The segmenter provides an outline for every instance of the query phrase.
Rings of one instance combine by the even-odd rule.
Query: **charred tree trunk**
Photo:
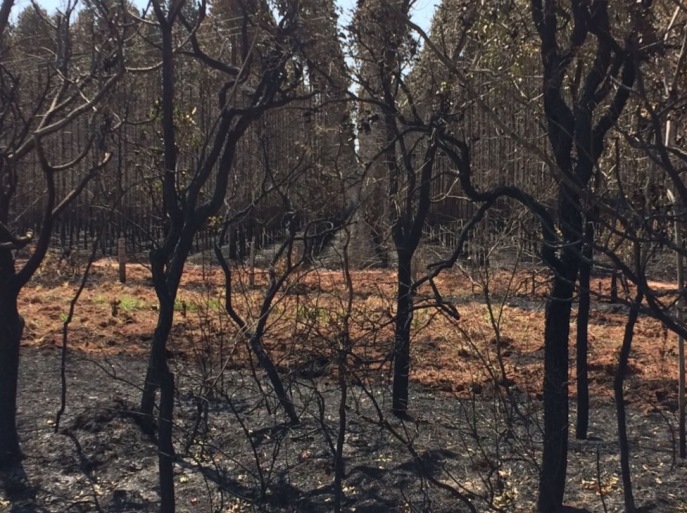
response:
[[[411,266],[413,252],[405,248],[398,248],[397,296],[397,306],[395,326],[395,335],[393,367],[393,392],[392,411],[395,415],[402,416],[407,415],[408,401],[408,394],[410,363],[410,335],[413,313],[412,271]]]
[[[141,425],[144,432],[150,435],[154,433],[154,412],[157,392],[169,371],[167,363],[167,344],[173,324],[174,314],[174,306],[183,267],[180,263],[181,258],[184,262],[192,242],[192,236],[181,237],[173,261],[166,265],[170,256],[159,250],[152,252],[150,258],[153,284],[159,304],[158,318],[151,345],[151,350],[140,403]]]
[[[621,467],[625,508],[626,513],[635,513],[636,509],[633,494],[631,476],[629,446],[627,432],[627,424],[624,397],[624,384],[634,333],[634,327],[638,318],[639,308],[644,296],[640,291],[631,307],[619,356],[619,362],[614,381],[614,391],[616,406]]]
[[[153,280],[159,303],[158,321],[153,337],[150,357],[141,400],[141,424],[143,431],[150,435],[154,434],[154,412],[156,392],[160,388],[160,402],[158,420],[158,459],[160,494],[161,501],[160,506],[161,513],[175,513],[175,498],[173,468],[174,458],[173,437],[174,377],[167,364],[167,344],[173,323],[174,306],[178,284],[178,279],[172,282],[171,291],[169,281],[164,279],[160,255],[152,255]]]
[[[6,250],[0,250],[0,260],[0,301],[0,468],[10,467],[20,461],[21,455],[18,433],[16,423],[17,390],[20,344],[24,326],[24,322],[17,309],[17,301],[18,289],[11,287],[8,264],[13,267],[10,251]]]
[[[174,305],[174,300],[160,300],[157,324],[152,340],[151,351],[140,404],[141,424],[143,430],[147,435],[152,435],[154,431],[154,413],[157,391],[167,368],[167,344],[173,323]]]
[[[298,425],[300,421],[294,404],[289,395],[284,387],[282,380],[272,359],[265,349],[262,343],[262,334],[254,334],[251,338],[250,342],[251,348],[256,355],[260,365],[265,371],[276,395],[280,403],[284,409],[292,425]]]
[[[158,320],[151,344],[151,351],[141,399],[142,426],[150,435],[153,431],[153,416],[156,392],[161,386],[166,374],[170,373],[167,363],[167,345],[173,324],[175,304],[185,264],[192,247],[195,233],[200,222],[178,231],[173,244],[166,242],[167,250],[157,249],[151,253],[150,258],[153,285],[159,302]]]
[[[157,389],[161,386],[161,381],[169,373],[166,360],[166,346],[173,323],[174,303],[184,263],[190,249],[194,232],[183,233],[184,221],[188,221],[191,216],[185,216],[180,206],[176,181],[177,158],[176,132],[174,119],[175,101],[175,69],[172,28],[178,12],[176,8],[166,12],[159,1],[153,1],[152,6],[157,18],[162,45],[161,88],[161,98],[164,172],[162,183],[163,207],[168,219],[163,245],[149,253],[154,287],[159,303],[158,321],[153,337],[148,367],[141,398],[140,410],[143,430],[151,435],[154,427],[153,414]]]
[[[0,468],[7,468],[13,466],[21,460],[21,452],[16,422],[17,398],[20,346],[24,325],[24,321],[18,311],[17,299],[21,288],[16,281],[15,262],[11,246],[6,248],[0,248]],[[3,229],[8,218],[10,195],[0,187],[0,243],[11,244],[12,235]],[[0,177],[2,174],[2,159],[0,159]]]
[[[550,261],[556,273],[552,294],[546,311],[544,397],[544,446],[538,504],[540,513],[552,513],[562,508],[566,479],[568,435],[568,344],[570,313],[574,286],[581,265],[585,223],[581,211],[590,209],[589,200],[594,198],[590,182],[594,174],[596,165],[603,152],[606,135],[618,120],[628,100],[635,78],[635,61],[631,47],[623,49],[613,38],[607,2],[585,2],[574,0],[564,6],[556,0],[531,0],[532,16],[541,40],[540,46],[543,68],[543,100],[547,121],[548,137],[561,178],[558,194],[558,216],[562,247],[558,249],[561,256]],[[587,40],[596,46],[592,65],[583,77],[581,66],[574,73],[569,67],[581,54],[579,50]],[[563,47],[558,43],[561,35],[559,16],[569,8],[567,12],[574,20],[570,38]],[[620,76],[621,86],[614,93],[603,85],[613,76]],[[572,95],[572,101],[566,98],[568,87],[564,81],[571,78],[578,93]],[[589,192],[582,195],[587,206],[580,201],[580,191]],[[596,109],[602,105],[603,110],[600,116]]]
[[[141,399],[141,424],[143,431],[151,435],[154,433],[154,413],[156,393],[160,389],[160,399],[158,419],[158,459],[160,494],[161,499],[160,508],[161,513],[175,513],[175,498],[173,468],[175,454],[173,444],[173,412],[175,391],[174,386],[174,376],[167,363],[167,344],[173,324],[175,302],[185,262],[190,251],[195,230],[190,230],[181,234],[177,241],[173,258],[167,253],[160,250],[153,251],[150,257],[154,287],[159,303],[158,321],[153,337],[148,367]]]
[[[256,356],[259,364],[265,371],[277,397],[292,425],[297,425],[300,421],[294,404],[286,390],[273,360],[263,344],[263,338],[275,296],[282,286],[286,277],[297,267],[293,267],[283,275],[281,279],[277,279],[275,275],[271,273],[269,286],[262,303],[259,319],[254,332],[250,331],[246,322],[233,307],[232,300],[232,273],[230,265],[224,257],[221,250],[221,242],[222,236],[219,244],[215,246],[215,254],[225,276],[225,309],[227,313],[248,339],[252,350]],[[277,254],[280,255],[287,246],[292,246],[296,233],[292,231],[290,238],[282,247]]]
[[[540,513],[552,513],[558,511],[563,503],[567,469],[569,397],[568,383],[569,379],[569,351],[568,347],[571,313],[575,284],[581,262],[583,223],[578,194],[564,183],[558,191],[559,203],[558,211],[560,229],[565,245],[558,260],[549,263],[555,272],[551,294],[547,303],[545,317],[545,342],[543,398],[544,406],[544,419],[543,450],[538,505]]]
[[[557,275],[554,279],[552,291],[546,307],[544,381],[543,393],[544,397],[544,442],[540,483],[539,512],[552,513],[559,509],[563,501],[567,468],[568,432],[568,365],[569,361],[568,348],[569,326],[574,286],[569,276]]]
[[[590,282],[592,267],[594,232],[593,222],[587,221],[585,235],[585,242],[582,253],[582,259],[580,263],[579,282],[579,299],[577,323],[576,345],[577,351],[576,360],[577,382],[577,410],[576,439],[586,439],[588,434],[589,416],[588,355],[588,329],[591,301]]]

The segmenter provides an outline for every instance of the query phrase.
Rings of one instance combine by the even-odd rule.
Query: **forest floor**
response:
[[[534,511],[541,443],[541,393],[544,306],[548,287],[548,276],[536,269],[451,271],[436,279],[436,289],[460,314],[459,321],[430,306],[435,297],[428,285],[419,290],[420,308],[413,319],[410,419],[402,421],[388,414],[394,274],[388,271],[354,271],[349,304],[343,272],[308,270],[290,278],[272,307],[264,340],[301,414],[301,426],[287,426],[261,370],[254,367],[250,352],[224,311],[224,278],[217,267],[190,265],[185,272],[169,349],[177,380],[176,445],[177,512],[278,511],[323,512],[332,510],[333,449],[340,424],[340,379],[347,381],[344,499],[345,511],[466,511],[457,495],[469,498],[477,510]],[[159,502],[156,484],[157,461],[154,441],[140,433],[134,411],[146,366],[146,356],[157,316],[157,303],[147,268],[130,264],[126,284],[120,284],[112,261],[97,261],[74,310],[66,335],[66,411],[55,433],[61,393],[60,369],[64,330],[79,278],[49,263],[21,295],[19,308],[26,321],[20,381],[19,420],[25,458],[22,467],[0,475],[0,512],[155,511]],[[675,456],[677,375],[676,340],[655,321],[642,315],[636,329],[626,388],[635,493],[638,504],[657,512],[687,511],[687,466]],[[590,323],[590,392],[592,403],[589,440],[574,440],[575,401],[574,348],[571,344],[571,440],[566,501],[573,511],[623,511],[612,382],[627,315],[627,306],[609,303],[610,281],[596,277],[591,288],[595,295]],[[234,307],[251,325],[258,316],[268,277],[257,272],[255,286],[249,287],[247,271],[239,270],[234,275]],[[351,349],[344,366],[335,365],[346,318]]]

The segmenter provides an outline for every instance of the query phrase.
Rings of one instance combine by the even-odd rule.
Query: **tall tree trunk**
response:
[[[680,458],[687,458],[687,431],[685,421],[685,345],[685,340],[683,336],[678,336],[678,450]],[[676,255],[676,264],[678,289],[683,292],[685,285],[685,281],[684,258],[682,252],[684,249],[684,237],[682,224],[678,218],[679,213],[676,211],[676,219],[674,224],[675,242],[677,248]],[[685,301],[684,295],[681,291],[681,295],[677,303],[678,313],[677,312],[678,321],[683,323],[685,317],[684,313]]]
[[[544,397],[544,439],[538,503],[539,513],[552,513],[558,511],[563,503],[567,466],[568,434],[568,366],[569,360],[568,349],[569,327],[574,286],[569,276],[555,275],[551,296],[546,305],[544,381],[543,393]]]
[[[552,290],[547,302],[545,316],[545,342],[543,395],[544,409],[543,451],[538,502],[539,513],[555,513],[563,506],[567,468],[569,396],[568,386],[569,376],[569,341],[571,312],[575,284],[580,266],[584,223],[582,217],[578,195],[563,183],[559,191],[559,225],[566,245],[557,263],[552,263],[554,274]]]
[[[627,432],[627,424],[623,390],[634,333],[634,327],[638,318],[639,308],[644,295],[639,291],[629,313],[619,357],[619,362],[614,381],[614,391],[617,417],[622,479],[625,508],[626,513],[635,513],[636,509],[634,502],[631,477],[629,447]]]
[[[140,410],[142,429],[148,434],[152,435],[154,431],[154,412],[156,393],[160,388],[160,402],[158,420],[158,458],[160,493],[160,513],[175,513],[175,502],[173,468],[174,457],[173,438],[174,376],[167,363],[167,344],[173,323],[175,301],[182,268],[172,265],[177,271],[173,272],[168,269],[163,273],[163,261],[158,254],[151,257],[153,281],[159,304],[158,321],[153,337],[147,372],[142,393]]]
[[[412,276],[411,264],[413,252],[403,248],[397,249],[398,257],[397,286],[397,305],[395,329],[394,361],[393,376],[392,411],[395,415],[402,416],[407,415],[410,362],[410,333],[413,314],[413,302],[411,282]]]
[[[16,423],[17,393],[17,384],[18,378],[20,343],[23,331],[24,322],[17,309],[17,296],[11,288],[7,287],[7,281],[3,279],[0,282],[0,438],[0,468],[10,467],[21,459],[21,454]]]
[[[589,415],[588,355],[588,329],[591,299],[590,288],[590,282],[592,267],[594,232],[593,222],[587,221],[585,232],[585,243],[580,264],[579,283],[579,298],[576,341],[577,353],[576,363],[577,379],[577,410],[576,439],[586,439],[588,435]]]

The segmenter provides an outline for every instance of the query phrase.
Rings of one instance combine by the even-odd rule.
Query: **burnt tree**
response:
[[[451,121],[461,116],[464,106],[452,102],[451,91],[445,87],[442,73],[429,73],[421,66],[412,67],[419,44],[410,31],[408,22],[410,3],[379,1],[361,5],[356,13],[352,30],[361,72],[355,77],[360,89],[355,99],[360,106],[359,133],[361,159],[365,167],[367,184],[362,188],[363,206],[381,214],[372,229],[374,243],[380,256],[386,253],[383,240],[390,239],[395,253],[396,287],[396,308],[394,322],[392,412],[401,417],[407,415],[410,366],[411,329],[415,307],[415,297],[418,284],[414,282],[413,265],[434,197],[439,140]],[[423,81],[423,93],[414,94],[413,82]],[[379,258],[388,263],[389,258]]]
[[[91,123],[96,122],[99,116],[98,107],[122,76],[124,69],[121,57],[122,34],[120,24],[112,22],[108,25],[113,46],[108,55],[115,64],[106,70],[96,60],[86,62],[73,60],[71,49],[71,23],[77,2],[69,2],[63,11],[51,18],[36,10],[43,30],[53,35],[55,44],[52,48],[43,48],[51,57],[40,81],[32,81],[30,65],[7,59],[13,50],[8,44],[7,21],[13,6],[12,0],[4,0],[0,9],[0,53],[3,57],[0,67],[0,133],[3,143],[0,149],[0,467],[12,466],[22,459],[16,423],[17,392],[20,346],[24,323],[17,304],[18,295],[40,266],[48,251],[55,220],[102,170],[110,159],[104,143],[105,134],[91,135],[82,147],[63,161],[56,161],[49,149],[62,132],[89,118]],[[21,236],[15,233],[15,196],[19,184],[25,184],[31,178],[24,165],[29,156],[35,156],[39,164],[40,183],[32,182],[33,190],[46,190],[42,199],[42,220],[36,231],[36,237],[31,231]],[[57,185],[58,177],[73,169],[78,178],[67,187]],[[17,250],[28,249],[29,256],[20,266],[17,261]]]
[[[607,133],[615,125],[627,102],[635,79],[635,48],[631,29],[623,44],[617,40],[610,27],[608,2],[603,0],[588,2],[573,0],[567,13],[573,22],[568,31],[562,27],[561,18],[564,7],[556,0],[531,0],[532,17],[540,39],[540,49],[543,67],[543,98],[549,141],[555,161],[554,173],[558,181],[556,222],[562,240],[555,261],[551,262],[554,273],[550,295],[546,306],[544,380],[544,442],[537,509],[542,513],[555,512],[562,506],[566,482],[568,438],[568,371],[569,357],[568,350],[569,328],[575,285],[583,258],[584,212],[590,210],[583,199],[594,194],[589,184],[603,150]]]

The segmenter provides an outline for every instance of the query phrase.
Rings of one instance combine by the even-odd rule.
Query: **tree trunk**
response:
[[[398,252],[397,302],[395,333],[392,404],[392,412],[399,417],[407,414],[410,361],[410,333],[413,314],[412,310],[413,302],[411,283],[411,270],[412,252],[401,248]]]
[[[17,298],[13,291],[5,289],[0,297],[0,468],[8,468],[21,460],[21,454],[16,423],[17,395],[17,387],[19,363],[19,349],[24,326],[24,322],[17,309]],[[6,287],[6,280],[2,280],[2,286]]]
[[[678,450],[680,458],[687,458],[687,429],[685,423],[685,341],[684,337],[678,336]],[[678,289],[683,292],[685,285],[684,259],[682,252],[684,249],[684,240],[681,223],[677,220],[677,214],[674,226],[676,251],[676,262]],[[685,314],[684,316],[685,301],[684,294],[681,293],[677,305],[677,318],[680,323],[684,323]]]
[[[612,305],[618,303],[618,271],[613,269],[611,277],[611,281],[610,296],[609,301]]]
[[[262,344],[262,332],[251,336],[250,344],[253,351],[258,359],[258,363],[262,366],[265,371],[278,399],[289,419],[292,425],[299,425],[299,418],[293,402],[284,388],[283,383],[277,369],[269,355]]]
[[[616,406],[621,467],[625,508],[626,513],[635,513],[636,509],[634,502],[631,477],[629,447],[627,433],[627,424],[623,389],[633,337],[634,329],[638,316],[639,308],[644,295],[640,292],[632,305],[628,319],[620,352],[618,368],[614,380],[614,391]]]
[[[576,365],[577,377],[577,410],[576,439],[586,439],[588,434],[589,414],[588,356],[588,328],[591,302],[590,285],[593,251],[592,247],[594,239],[594,227],[592,222],[587,222],[585,233],[585,243],[580,264],[579,283],[579,298],[576,341],[577,351]]]
[[[339,404],[339,422],[336,447],[334,458],[334,513],[341,513],[343,510],[343,503],[344,497],[343,484],[345,477],[345,468],[344,449],[346,436],[347,422],[347,393],[348,389],[347,382],[346,351],[341,351],[338,358],[339,362],[338,376],[340,397]]]
[[[568,348],[569,326],[573,293],[573,281],[567,276],[556,275],[551,295],[546,306],[544,381],[543,393],[544,397],[544,433],[543,452],[538,502],[539,513],[553,513],[560,509],[563,503],[567,466],[568,432],[568,365],[569,361]]]
[[[257,248],[256,247],[257,243],[255,231],[253,231],[250,244],[249,265],[249,286],[251,289],[255,288],[255,265]]]
[[[220,247],[215,245],[215,254],[225,276],[225,309],[227,313],[240,329],[242,333],[249,337],[249,341],[251,348],[258,360],[259,365],[264,369],[273,388],[292,425],[299,425],[299,419],[295,407],[284,386],[275,364],[262,343],[265,329],[272,307],[272,302],[281,285],[279,280],[271,281],[262,304],[257,324],[253,333],[250,332],[246,323],[234,309],[232,305],[232,274],[230,265],[224,257]],[[256,241],[253,237],[253,246]]]
[[[173,323],[174,301],[160,301],[157,325],[153,336],[152,343],[151,352],[142,394],[140,409],[142,430],[147,434],[152,435],[154,431],[154,413],[156,393],[167,368],[166,357],[166,346]]]

